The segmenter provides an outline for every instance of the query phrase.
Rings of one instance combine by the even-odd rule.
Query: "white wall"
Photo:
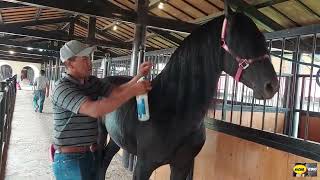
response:
[[[12,73],[13,75],[17,74],[18,80],[20,81],[21,70],[25,67],[28,66],[32,68],[35,74],[34,73],[34,77],[38,77],[41,69],[41,64],[39,63],[33,63],[23,62],[15,61],[1,60],[0,58],[0,66],[5,65],[9,65],[12,69]]]

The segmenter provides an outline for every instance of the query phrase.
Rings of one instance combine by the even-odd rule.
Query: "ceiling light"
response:
[[[40,52],[43,52],[43,49],[39,49]]]
[[[33,50],[33,48],[32,47],[28,47],[27,50]]]
[[[113,27],[114,32],[115,31],[117,30],[117,26],[115,24]]]
[[[11,50],[8,52],[11,54],[15,54],[15,52]]]
[[[164,7],[164,3],[160,2],[158,5],[159,10],[160,9],[163,9]]]

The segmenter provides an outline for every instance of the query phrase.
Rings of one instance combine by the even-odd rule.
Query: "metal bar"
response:
[[[235,89],[235,85],[236,81],[234,80],[233,79],[232,90],[231,104],[230,119],[230,123],[232,123],[233,115],[233,105],[234,99]]]
[[[289,128],[291,131],[289,135],[295,137],[297,137],[298,132],[299,118],[299,114],[295,112],[296,110],[297,103],[296,100],[298,97],[298,90],[297,92],[298,86],[299,66],[299,64],[295,64],[294,69],[294,76],[293,76],[295,80],[294,81],[293,94],[293,103],[292,110],[293,116],[290,118],[294,121],[292,123],[291,129]],[[300,35],[297,39],[296,52],[296,57],[295,57],[298,62],[300,61],[301,54],[300,51],[300,44],[301,38]]]
[[[305,122],[305,129],[304,140],[308,140],[309,130],[309,124],[310,118],[309,120],[310,116],[309,114],[310,106],[310,101],[312,80],[313,70],[314,66],[311,66],[310,75],[309,90],[308,95],[307,112],[306,114],[307,118]],[[315,55],[315,51],[317,46],[316,47],[317,43],[316,45],[317,34],[314,34],[313,37],[312,55],[312,61],[311,59],[312,63],[310,64],[314,64]]]
[[[252,126],[253,122],[252,124],[253,118],[253,114],[254,104],[254,100],[255,100],[253,96],[252,98],[251,109],[251,113],[250,124],[250,128],[252,128]]]
[[[307,77],[302,77],[301,91],[300,100],[300,108],[298,109],[302,110],[303,108],[304,94],[305,86],[304,88],[305,84],[305,78]]]
[[[266,104],[266,100],[264,100],[263,110],[262,121],[262,125],[261,130],[264,130],[265,118]],[[268,49],[270,53],[271,51],[272,45],[272,41],[270,41],[272,40],[268,41]]]
[[[216,98],[214,100],[214,110],[213,119],[216,119],[216,108],[218,97],[217,97],[219,90],[220,83],[218,83],[218,85],[216,89]],[[219,80],[220,82],[220,79]]]
[[[319,96],[319,100],[318,105],[319,103],[318,108],[318,112],[320,112],[320,98]]]
[[[149,1],[148,0],[142,1],[144,0],[135,0],[137,8],[136,6],[138,16],[137,17],[137,23],[135,27],[135,39],[133,43],[133,48],[132,53],[131,64],[130,75],[133,76],[137,74],[137,70],[139,66],[139,65],[144,59],[145,48],[146,34],[146,21],[145,17],[147,14]]]
[[[262,121],[262,125],[261,130],[264,130],[265,118],[266,104],[266,100],[264,100],[263,111]]]
[[[244,91],[245,87],[246,86],[242,85],[241,101],[240,110],[240,126],[242,123],[242,119],[243,105],[243,101],[244,97],[243,99],[244,95]]]
[[[315,89],[313,95],[313,103],[314,101],[313,106],[313,111],[315,111],[315,107],[316,95],[317,86],[315,83]],[[319,105],[320,107],[320,104]]]
[[[220,119],[225,120],[226,120],[226,112],[225,107],[227,104],[227,97],[228,87],[229,81],[229,77],[227,74],[225,77],[224,91],[223,102],[222,114],[222,118]]]
[[[277,31],[276,32],[264,33],[264,35],[267,40],[274,39],[278,39],[291,37],[295,37],[303,35],[313,34],[318,33],[320,32],[320,24],[315,24],[311,25],[300,27],[283,30]]]
[[[310,66],[313,66],[319,68],[320,68],[320,65],[308,63],[298,61],[300,62],[297,62],[297,61],[284,57],[282,57],[285,61],[286,60],[294,63]],[[281,58],[281,56],[278,55],[274,53],[270,52],[271,55],[276,57]]]
[[[285,44],[285,38],[283,38],[282,41],[281,57],[280,62],[280,68],[279,72],[280,76],[281,77],[282,73],[282,69],[283,59]],[[276,106],[276,113],[275,122],[274,131],[276,134],[277,128],[278,118],[278,114],[279,98],[280,94],[278,91],[277,95]],[[279,77],[280,87],[281,85],[281,78],[280,79]]]

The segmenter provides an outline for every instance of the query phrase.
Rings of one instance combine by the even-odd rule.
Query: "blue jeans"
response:
[[[43,108],[43,106],[45,98],[45,90],[36,90],[34,91],[33,106],[35,110],[39,110],[39,112],[42,112]]]
[[[98,175],[98,166],[97,153],[87,152],[85,153],[55,153],[55,155],[53,165],[53,169],[56,180],[96,180]]]

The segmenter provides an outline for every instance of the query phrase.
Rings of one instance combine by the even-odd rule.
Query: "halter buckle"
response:
[[[239,67],[242,67],[242,69],[247,69],[249,66],[250,65],[247,59],[243,59],[239,64]]]

